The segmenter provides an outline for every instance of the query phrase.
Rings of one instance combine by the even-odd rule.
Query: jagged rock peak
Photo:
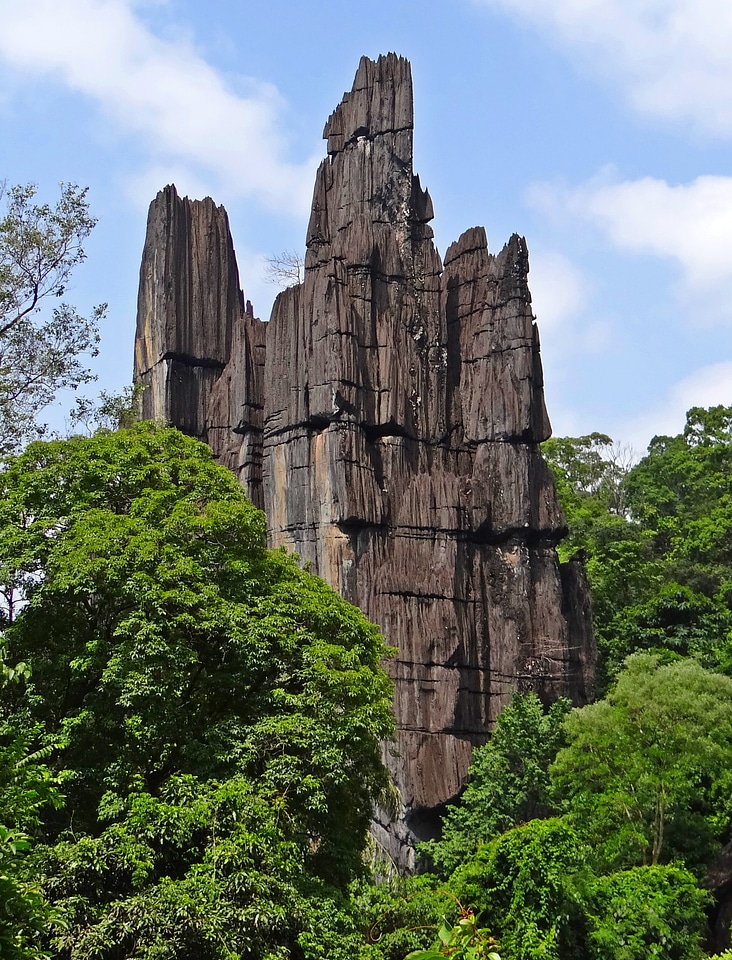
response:
[[[403,800],[402,816],[380,838],[399,862],[410,864],[412,840],[430,835],[439,807],[460,792],[474,744],[483,742],[498,713],[517,689],[538,691],[546,699],[567,694],[580,704],[590,697],[594,660],[588,589],[581,563],[560,566],[555,548],[567,527],[538,444],[549,436],[538,335],[532,312],[526,242],[515,234],[496,256],[489,252],[484,228],[472,227],[447,249],[443,268],[429,225],[433,203],[412,169],[412,76],[408,61],[391,54],[376,61],[362,58],[354,83],[324,127],[328,153],[318,169],[308,230],[305,281],[280,293],[267,326],[243,314],[230,238],[223,244],[224,221],[190,211],[171,217],[159,196],[153,205],[143,261],[138,336],[151,342],[139,356],[159,359],[136,374],[152,384],[147,416],[162,415],[211,442],[267,513],[270,544],[295,549],[311,568],[379,625],[398,653],[389,666],[396,684],[397,751],[386,755]],[[228,356],[224,367],[172,366],[170,345],[191,340],[193,358]],[[189,305],[206,304],[199,323]],[[193,296],[200,283],[218,293]]]
[[[391,53],[374,61],[362,56],[355,78],[352,91],[344,94],[342,102],[330,116],[324,128],[323,137],[328,141],[327,152],[332,157],[350,143],[374,139],[380,136],[413,130],[413,102],[410,64],[406,59]],[[409,139],[410,153],[401,157],[404,163],[412,163],[411,139]]]
[[[261,443],[262,421],[261,382],[264,360],[265,325],[254,317],[253,307],[243,297],[227,213],[209,197],[199,201],[179,196],[173,184],[160,191],[150,206],[140,274],[135,349],[135,380],[143,385],[142,417],[169,421],[186,432],[210,443],[218,457],[241,477],[255,503],[261,506]]]

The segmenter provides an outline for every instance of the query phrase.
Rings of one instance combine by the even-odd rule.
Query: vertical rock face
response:
[[[210,442],[220,457],[238,471],[249,493],[266,508],[272,546],[288,546],[380,627],[397,652],[390,666],[396,685],[397,745],[387,756],[404,804],[403,818],[382,837],[394,855],[408,865],[410,840],[430,834],[436,808],[459,793],[473,745],[484,740],[492,722],[516,689],[534,689],[547,699],[566,694],[581,703],[589,697],[594,665],[587,586],[579,563],[560,568],[554,547],[566,531],[555,489],[537,445],[551,434],[544,403],[539,344],[527,282],[528,254],[524,240],[515,235],[497,256],[489,253],[484,229],[472,228],[447,250],[443,265],[431,239],[432,201],[412,171],[412,75],[407,61],[390,54],[375,62],[362,58],[353,87],[325,125],[328,156],[318,170],[308,231],[305,282],[279,294],[262,348],[262,325],[243,313],[225,214],[211,203],[180,201],[169,187],[151,207],[141,281],[136,376],[151,387],[145,394],[145,416],[162,416]],[[261,489],[255,464],[262,455]]]
[[[251,304],[244,302],[226,211],[208,198],[200,202],[179,198],[173,185],[160,192],[150,208],[140,274],[135,351],[135,380],[144,386],[141,415],[148,419],[162,419],[209,443],[219,459],[239,476],[256,505],[263,506],[261,486],[261,444],[263,424],[262,386],[266,325],[254,318]]]

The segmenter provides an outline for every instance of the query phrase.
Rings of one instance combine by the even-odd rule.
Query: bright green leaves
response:
[[[642,960],[650,957],[691,960],[702,956],[700,945],[708,897],[698,884],[732,829],[732,679],[706,670],[694,659],[640,653],[628,659],[606,699],[568,712],[567,704],[557,703],[548,714],[534,695],[517,695],[498,719],[492,741],[475,752],[462,805],[450,808],[444,819],[443,839],[422,846],[448,875],[444,886],[463,903],[469,904],[498,941],[503,960]],[[418,955],[438,957],[445,944]],[[553,810],[564,815],[543,820]]]
[[[728,669],[732,660],[729,639],[732,626],[732,408],[719,406],[708,409],[692,408],[682,435],[654,438],[645,457],[633,467],[613,456],[609,438],[594,434],[588,437],[552,439],[542,446],[556,480],[571,532],[560,548],[564,557],[583,549],[592,590],[595,627],[608,681],[614,678],[628,654],[640,649],[665,650],[697,658],[707,667]]]
[[[449,884],[460,901],[474,906],[497,937],[504,957],[514,960],[563,960],[572,956],[576,928],[581,909],[573,879],[585,859],[583,844],[571,827],[561,819],[535,820],[507,832],[479,848],[478,853],[455,872]]]
[[[480,927],[474,913],[463,910],[463,914],[451,928],[443,924],[438,933],[438,939],[432,947],[423,951],[414,951],[408,955],[407,960],[443,960],[447,957],[457,960],[502,960],[495,949],[496,943],[487,929]]]
[[[682,857],[690,867],[702,870],[715,848],[718,826],[713,819],[712,799],[716,785],[732,762],[732,679],[703,670],[695,661],[686,660],[664,665],[648,654],[632,656],[607,699],[571,713],[566,724],[568,746],[559,752],[551,771],[557,796],[562,798],[570,819],[592,847],[596,863],[603,871],[661,863]]]
[[[570,707],[569,701],[559,700],[546,712],[536,694],[517,694],[499,716],[494,732],[488,744],[474,751],[468,782],[459,805],[449,807],[443,819],[442,839],[421,845],[420,850],[429,856],[444,873],[448,874],[475,852],[479,844],[488,840],[516,825],[538,817],[547,816],[553,810],[549,798],[549,765],[564,742],[563,721]]]
[[[67,809],[42,824],[48,847],[36,853],[47,888],[66,913],[68,930],[57,929],[55,947],[79,957],[174,957],[285,956],[301,932],[316,955],[318,936],[307,919],[315,897],[325,902],[363,869],[362,852],[373,805],[388,785],[379,745],[392,734],[391,684],[380,664],[387,651],[380,634],[357,611],[285,553],[265,550],[263,515],[250,504],[229,472],[215,464],[207,447],[176,432],[141,423],[129,430],[48,444],[34,444],[1,475],[4,535],[0,536],[0,565],[15,612],[5,623],[4,640],[9,663],[29,662],[33,673],[10,709],[65,739]]]
[[[704,956],[700,943],[705,918],[703,909],[709,904],[709,895],[698,887],[692,874],[680,865],[635,868],[598,878],[588,892],[587,923],[588,930],[586,960],[649,960],[653,958],[673,958],[677,960],[699,960]]]
[[[3,723],[0,727],[0,906],[0,956],[9,960],[35,960],[41,956],[38,946],[39,939],[54,915],[43,896],[37,878],[28,867],[28,853],[32,845],[31,838],[46,808],[60,806],[60,796],[57,783],[46,763],[52,751],[50,747],[38,750],[33,749],[38,730],[21,732]]]

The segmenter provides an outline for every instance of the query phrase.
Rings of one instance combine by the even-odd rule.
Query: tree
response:
[[[449,806],[443,819],[441,839],[420,845],[420,851],[428,855],[447,876],[473,855],[480,844],[521,823],[551,815],[548,767],[564,742],[563,723],[571,704],[565,699],[558,700],[546,712],[536,694],[518,693],[501,713],[489,742],[474,751],[465,790],[458,804]]]
[[[428,949],[412,951],[405,960],[442,960],[447,957],[457,960],[502,960],[496,950],[497,943],[487,928],[481,927],[475,914],[469,909],[462,909],[457,922],[450,927],[444,921],[440,926],[437,939]]]
[[[595,630],[606,676],[601,679],[600,688],[613,680],[627,655],[639,649],[666,650],[699,658],[704,665],[732,669],[732,647],[729,642],[732,608],[732,408],[690,409],[684,431],[676,437],[654,437],[644,458],[632,468],[626,459],[613,457],[610,438],[595,433],[587,437],[551,439],[542,448],[553,471],[571,533],[560,548],[563,558],[581,549],[592,588]]]
[[[698,887],[692,874],[682,866],[676,865],[639,867],[595,879],[589,891],[586,906],[587,942],[583,956],[591,960],[646,960],[651,957],[673,960],[700,960],[704,956],[700,944],[706,921],[705,910],[710,898],[708,893]]]
[[[689,410],[683,432],[675,437],[655,437],[649,446],[648,452],[628,477],[626,486],[631,508],[640,523],[652,534],[656,551],[664,556],[672,566],[677,580],[710,595],[730,585],[730,565],[732,561],[732,407],[718,406],[706,409],[696,407]]]
[[[61,301],[73,270],[85,259],[83,244],[96,223],[89,213],[86,189],[62,182],[60,197],[55,206],[35,203],[36,186],[0,186],[0,201],[4,201],[4,209],[0,214],[0,456],[7,455],[27,438],[42,431],[36,420],[38,411],[50,403],[60,388],[74,388],[93,379],[80,358],[85,355],[96,356],[99,324],[107,305],[97,306],[89,318],[82,317],[68,304],[60,301],[47,316],[40,311],[45,300]]]
[[[674,581],[661,585],[653,596],[645,602],[629,606],[617,613],[606,632],[604,647],[606,669],[611,676],[617,675],[629,654],[644,650],[657,653],[663,658],[668,658],[668,654],[694,658],[703,666],[709,669],[722,668],[729,671],[732,666],[732,645],[729,638],[732,627],[732,612],[725,604]]]
[[[144,390],[143,384],[138,383],[124,387],[118,394],[102,390],[96,400],[85,397],[77,397],[74,406],[70,412],[70,419],[74,433],[81,432],[80,427],[90,435],[99,431],[111,431],[130,427],[139,420],[140,398]]]
[[[0,955],[6,960],[41,960],[37,942],[55,916],[45,899],[36,878],[27,876],[26,862],[32,841],[32,836],[40,821],[40,811],[48,805],[61,806],[61,797],[57,783],[44,761],[50,754],[50,748],[33,751],[33,739],[40,734],[40,730],[20,730],[7,723],[0,723],[0,906]],[[18,680],[26,671],[22,668],[16,671],[6,670],[0,674],[0,693],[10,683]]]
[[[578,438],[551,438],[542,444],[542,452],[555,476],[563,507],[573,513],[579,508],[583,501],[600,503],[611,513],[617,516],[626,516],[627,508],[624,487],[624,482],[633,461],[632,450],[617,444],[607,435],[595,432]]]
[[[380,883],[360,882],[353,891],[354,906],[364,941],[358,954],[359,960],[403,960],[412,951],[429,949],[441,924],[455,919],[458,909],[456,899],[434,875],[421,873],[407,876],[395,875]]]
[[[703,872],[729,825],[724,804],[717,805],[718,796],[728,792],[728,770],[732,762],[732,679],[705,670],[693,660],[679,660],[665,665],[657,656],[641,653],[629,658],[613,689],[603,701],[572,711],[566,722],[567,746],[560,751],[550,771],[557,800],[562,802],[569,820],[592,848],[596,867],[600,872],[685,860],[690,869]]]
[[[581,869],[585,854],[583,845],[574,830],[561,818],[535,820],[511,830],[478,848],[477,853],[457,870],[450,880],[450,887],[461,902],[471,905],[480,915],[482,922],[499,941],[502,960],[570,960],[584,956],[577,943],[577,936],[582,930],[582,908],[576,885],[576,875]]]
[[[253,957],[278,957],[309,942],[312,957],[346,915],[340,907],[346,883],[363,870],[362,852],[373,805],[388,783],[379,745],[392,731],[390,682],[379,663],[387,651],[375,627],[288,554],[266,549],[264,517],[246,499],[233,475],[214,463],[209,448],[174,431],[143,423],[119,432],[31,445],[0,474],[0,574],[8,600],[3,635],[9,664],[25,660],[33,670],[24,690],[5,707],[14,719],[41,724],[49,737],[63,737],[67,744],[58,762],[66,772],[67,807],[44,819],[34,867],[69,927],[56,929],[56,955],[82,957],[238,957],[246,945]]]
[[[283,289],[288,287],[300,285],[304,278],[304,258],[296,251],[286,251],[266,258],[265,278],[267,282],[275,284]]]

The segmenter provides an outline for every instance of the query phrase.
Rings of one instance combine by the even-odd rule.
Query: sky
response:
[[[352,82],[360,57],[395,51],[412,62],[415,102],[415,169],[434,200],[436,243],[441,254],[467,227],[485,225],[491,250],[497,253],[514,231],[526,237],[531,255],[530,284],[542,345],[547,405],[556,436],[602,432],[642,453],[653,435],[680,433],[688,407],[732,402],[732,3],[727,0],[370,0],[360,4],[340,0],[55,0],[0,0],[0,181],[37,184],[40,199],[54,200],[61,180],[86,185],[97,225],[66,297],[83,313],[100,301],[110,304],[95,369],[102,389],[118,391],[131,380],[138,275],[149,202],[169,181],[190,197],[211,196],[228,210],[245,294],[265,320],[277,290],[265,281],[266,256],[303,249],[315,169],[324,155],[323,124]]]

